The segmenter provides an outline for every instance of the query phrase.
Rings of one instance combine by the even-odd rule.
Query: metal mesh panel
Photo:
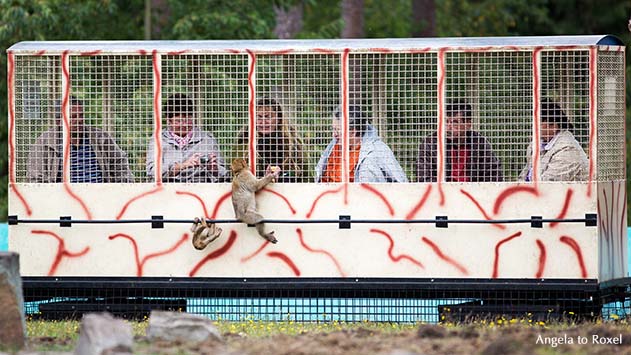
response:
[[[257,174],[262,175],[268,165],[276,165],[282,167],[282,172],[278,182],[313,182],[317,161],[331,139],[331,122],[334,111],[340,103],[340,60],[339,55],[315,54],[303,55],[265,55],[257,56],[256,68],[257,152]]]
[[[15,56],[15,110],[16,182],[50,182],[42,170],[47,150],[42,143],[43,139],[42,134],[50,130],[61,132],[61,121],[55,118],[56,107],[61,95],[61,66],[60,57],[56,56]],[[59,151],[59,159],[61,159],[61,151]]]
[[[70,63],[71,83],[71,94],[83,101],[84,126],[83,133],[91,139],[90,145],[94,150],[103,175],[102,182],[127,182],[124,176],[130,171],[135,182],[147,182],[146,169],[146,148],[153,131],[153,82],[151,57],[141,56],[102,55],[91,57],[71,57]],[[86,127],[97,128],[114,141],[101,142],[106,138]],[[126,155],[126,159],[120,158],[121,154]],[[71,159],[71,177],[73,164]],[[85,166],[90,165],[84,161]]]
[[[598,55],[598,62],[597,66],[598,74],[597,109],[597,146],[598,160],[597,177],[598,181],[620,180],[625,178],[625,154],[621,153],[625,151],[625,100],[624,63],[624,52],[610,52],[600,51]]]
[[[351,105],[358,105],[372,120],[372,124],[376,129],[378,134],[392,151],[396,160],[389,163],[400,164],[409,181],[417,181],[417,163],[420,146],[426,137],[431,137],[436,130],[437,118],[436,114],[437,80],[436,70],[437,58],[436,53],[418,54],[354,54],[349,57],[350,87],[350,97]]]
[[[219,182],[227,180],[230,161],[238,157],[244,157],[246,153],[245,147],[238,145],[237,138],[239,133],[248,123],[248,59],[246,55],[174,55],[162,57],[162,86],[163,120],[162,161],[163,169],[169,169],[163,176],[164,182]],[[180,94],[180,104],[190,102],[193,106],[186,104],[168,108],[170,100]],[[177,135],[174,129],[174,124],[191,126]],[[186,164],[176,173],[170,169],[176,164]],[[153,149],[149,148],[148,160],[152,160]],[[169,109],[174,113],[172,121],[169,117]],[[149,170],[152,178],[154,173]]]
[[[589,157],[589,51],[544,51],[541,55],[541,97],[556,103],[562,108],[573,128],[570,130]]]
[[[445,177],[446,181],[463,181],[454,169],[461,154],[467,154],[466,181],[482,182],[487,181],[517,181],[519,173],[526,163],[526,150],[531,141],[532,111],[532,54],[528,52],[486,52],[484,53],[447,53],[446,62],[446,104],[445,113],[446,159]],[[467,119],[467,110],[472,117]],[[467,153],[462,153],[464,147]]]

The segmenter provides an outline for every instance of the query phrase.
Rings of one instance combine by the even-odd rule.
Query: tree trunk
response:
[[[435,16],[436,18],[436,8],[434,0],[412,0],[412,12],[413,30],[412,37],[435,37],[436,33],[435,29],[436,25]]]
[[[342,0],[342,16],[344,23],[344,27],[341,34],[341,38],[359,38],[364,37],[364,13],[363,15],[364,4],[364,0]]]
[[[276,25],[274,32],[279,39],[288,39],[293,38],[301,31],[303,24],[303,6],[302,2],[300,2],[288,9],[280,6],[274,6],[274,11],[276,15]]]

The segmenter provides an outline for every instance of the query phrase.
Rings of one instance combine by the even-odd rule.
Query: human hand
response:
[[[202,159],[202,163],[205,164],[207,170],[211,172],[216,172],[219,170],[219,166],[218,161],[216,154],[212,153],[211,153],[206,156],[204,156],[200,159]]]
[[[189,168],[197,166],[199,166],[201,163],[200,159],[202,155],[199,153],[195,153],[192,155],[181,164],[183,169],[184,168]]]

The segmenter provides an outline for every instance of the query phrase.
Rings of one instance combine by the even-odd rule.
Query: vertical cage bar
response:
[[[153,109],[154,131],[153,133],[154,137],[154,160],[156,163],[156,172],[154,179],[156,185],[162,185],[162,173],[158,173],[162,171],[162,161],[161,157],[162,147],[161,141],[162,133],[162,100],[161,96],[162,90],[162,56],[154,50],[152,54],[153,78]]]

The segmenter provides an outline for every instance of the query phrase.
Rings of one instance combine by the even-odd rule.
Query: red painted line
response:
[[[126,202],[116,218],[118,220],[120,220],[126,211],[129,206],[134,202],[142,198],[160,191],[164,188],[161,186],[157,186],[150,191],[144,192],[132,198]]]
[[[218,211],[220,207],[227,198],[231,197],[231,192],[228,192],[226,193],[220,197],[216,203],[211,216],[211,219],[215,219],[217,216]]]
[[[342,172],[343,176],[342,179],[344,183],[348,183],[350,178],[348,163],[349,146],[348,131],[348,126],[349,122],[348,113],[349,98],[348,67],[349,48],[345,48],[342,55],[342,114],[343,118],[342,133]],[[345,192],[344,200],[347,205],[347,192]]]
[[[138,53],[141,55],[148,55],[149,53],[148,51],[144,50],[140,49],[142,50],[138,50]],[[155,50],[154,52],[156,52]]]
[[[490,47],[469,48],[463,47],[459,47],[458,50],[463,52],[466,53],[478,53],[487,52],[498,48],[496,47],[492,47],[488,46]]]
[[[94,50],[96,51],[82,52],[81,51],[80,56],[95,56],[101,53],[103,51],[99,50]]]
[[[458,269],[464,276],[469,275],[469,273],[466,268],[453,259],[443,253],[439,247],[437,245],[427,238],[423,236],[422,241],[429,245],[437,256],[444,261]]]
[[[389,243],[388,254],[389,258],[394,262],[398,262],[403,259],[407,260],[421,268],[424,268],[423,264],[419,261],[406,254],[401,254],[396,257],[393,253],[394,245],[394,241],[392,237],[386,232],[381,230],[375,229],[370,229],[370,232],[380,234],[384,236],[388,239]]]
[[[184,233],[180,239],[174,245],[167,249],[163,251],[150,254],[146,255],[142,260],[140,264],[141,268],[141,274],[137,276],[143,276],[142,274],[144,270],[144,266],[148,260],[154,258],[170,254],[171,253],[177,249],[185,242],[188,240],[188,234]]]
[[[533,141],[532,174],[532,182],[537,186],[539,178],[539,172],[538,168],[539,164],[540,148],[540,95],[540,87],[539,89],[540,79],[539,58],[538,54],[542,51],[542,47],[536,47],[533,52],[532,56],[533,68],[533,95],[534,99],[533,120]]]
[[[108,238],[109,240],[113,240],[119,238],[123,238],[129,240],[131,243],[137,269],[136,272],[137,277],[142,275],[142,270],[138,247],[137,243],[134,238],[126,234],[122,233],[117,233],[117,234],[109,236]]]
[[[313,51],[316,52],[324,54],[337,54],[337,52],[333,50],[321,48],[314,48]]]
[[[161,69],[158,64],[158,55],[157,50],[153,50],[152,55],[152,62],[154,78],[156,84],[154,88],[153,106],[154,114],[154,132],[155,148],[157,153],[157,157],[155,163],[155,179],[156,185],[161,186],[162,184],[162,156],[161,139],[160,135],[161,131],[161,106],[160,108],[161,100]]]
[[[176,194],[181,195],[186,195],[190,196],[194,198],[201,204],[205,218],[209,219],[209,216],[205,203],[202,198],[197,195],[197,194],[185,191],[176,191]]]
[[[482,214],[485,219],[490,221],[492,219],[473,196],[466,191],[462,189],[461,188],[460,192],[470,199]],[[491,225],[502,230],[506,229],[506,226],[499,224],[493,224]]]
[[[287,49],[283,50],[273,51],[267,52],[267,54],[272,55],[281,55],[288,54],[294,52],[294,50],[292,49]]]
[[[421,209],[426,202],[432,189],[432,185],[427,185],[427,187],[423,195],[419,201],[413,208],[406,216],[406,220],[412,220]]]
[[[46,52],[46,50],[41,50],[37,52],[33,55],[36,56],[43,56]]]
[[[269,241],[265,240],[257,250],[253,253],[247,256],[240,259],[241,262],[243,263],[248,261],[260,253],[264,248],[270,244],[271,244]]]
[[[253,79],[256,61],[256,56],[251,50],[246,50],[248,54],[252,59],[248,71],[249,102],[248,108],[249,128],[248,136],[249,140],[248,146],[249,150],[249,156],[250,170],[252,174],[256,174],[255,170],[256,166],[255,127],[256,127],[255,123],[256,119],[255,114],[255,84]]]
[[[65,257],[69,258],[80,257],[84,255],[89,252],[90,248],[89,246],[85,247],[82,251],[74,253],[67,250],[65,246],[65,241],[61,237],[54,233],[50,231],[42,230],[32,230],[31,233],[36,234],[49,235],[56,239],[58,243],[57,251],[53,262],[48,272],[48,276],[53,276],[62,260]]]
[[[371,48],[368,50],[372,52],[385,53],[392,53],[393,51],[392,49],[386,48]]]
[[[241,51],[234,49],[227,49],[226,51],[233,54],[237,54],[241,53]]]
[[[437,181],[440,199],[439,200],[439,205],[444,207],[445,201],[444,192],[442,188],[442,184],[444,177],[444,157],[445,153],[443,141],[444,118],[445,83],[446,70],[445,65],[445,48],[441,48],[438,52],[439,73],[438,82],[438,91],[437,95],[438,105],[438,134],[437,138],[438,142],[438,150],[441,159],[438,159],[437,164],[438,168],[437,175]]]
[[[578,46],[574,45],[568,45],[564,46],[554,46],[553,48],[556,50],[562,51],[563,50],[570,50],[579,48]]]
[[[326,255],[335,265],[341,277],[346,277],[347,275],[342,269],[337,259],[329,252],[325,250],[321,249],[314,249],[310,247],[305,243],[301,228],[297,228],[296,231],[299,237],[300,243],[304,249],[305,249],[310,252],[314,253],[318,253]]]
[[[366,183],[362,183],[360,186],[365,189],[371,192],[380,198],[384,204],[385,204],[388,209],[391,216],[394,216],[395,212],[392,206],[388,200],[383,193],[382,193],[375,188]]]
[[[510,187],[501,192],[497,198],[494,205],[493,212],[496,216],[498,214],[504,201],[513,194],[522,193],[522,192],[531,194],[535,196],[539,196],[539,192],[537,188],[529,186],[517,186],[513,187]]]
[[[410,54],[418,54],[427,53],[431,51],[431,48],[425,48],[421,49],[414,49],[409,51]]]
[[[87,219],[90,220],[92,219],[92,215],[86,203],[76,194],[74,192],[71,188],[69,183],[68,182],[64,182],[64,188],[65,190],[71,197],[72,198],[79,203],[85,214]]]
[[[559,239],[561,242],[566,244],[572,248],[576,255],[578,260],[579,265],[581,269],[581,277],[583,278],[587,278],[587,273],[582,254],[581,249],[577,242],[572,238],[567,236],[561,236]]]
[[[282,199],[287,205],[293,215],[297,214],[295,209],[287,198],[283,195],[278,192],[267,188],[263,188],[262,190],[273,194]]]
[[[191,50],[182,50],[178,51],[171,51],[167,52],[167,55],[175,56],[184,54],[189,52]]]
[[[596,46],[591,46],[589,52],[590,52],[589,59],[590,72],[589,79],[589,119],[590,123],[589,138],[589,170],[587,192],[587,196],[591,198],[592,188],[592,184],[594,177],[594,157],[596,133],[596,90],[596,59],[597,55]]]
[[[328,194],[333,194],[338,193],[343,189],[343,185],[337,189],[329,190],[322,192],[314,201],[309,211],[306,216],[306,218],[310,218],[317,204],[322,197]]]
[[[537,239],[536,242],[540,252],[538,262],[538,269],[535,277],[540,279],[543,275],[544,270],[546,261],[546,251],[545,247],[543,243],[540,239]]]
[[[277,258],[281,260],[291,268],[295,276],[300,276],[300,271],[297,267],[289,257],[283,253],[279,252],[268,252],[266,255],[273,258]]]
[[[8,51],[8,78],[7,76],[8,87],[9,124],[8,140],[9,148],[9,185],[20,201],[25,209],[28,216],[32,216],[32,209],[24,197],[20,192],[16,184],[15,173],[16,155],[14,139],[15,141],[15,102],[14,97],[15,91],[14,87],[15,73],[14,55],[12,51]]]
[[[220,248],[214,251],[205,257],[199,262],[194,267],[189,273],[189,276],[195,276],[201,267],[209,261],[220,257],[229,251],[235,241],[237,236],[236,231],[232,230],[226,243]]]
[[[568,209],[569,209],[570,202],[573,194],[573,189],[569,188],[566,193],[564,204],[561,211],[560,212],[555,219],[561,219],[565,217]],[[549,224],[551,228],[555,228],[560,223],[558,222],[553,222]]]
[[[493,267],[493,271],[492,278],[497,278],[498,276],[499,254],[499,250],[502,244],[506,243],[511,240],[520,236],[521,236],[522,232],[520,231],[502,240],[496,244],[495,249],[495,255]]]

